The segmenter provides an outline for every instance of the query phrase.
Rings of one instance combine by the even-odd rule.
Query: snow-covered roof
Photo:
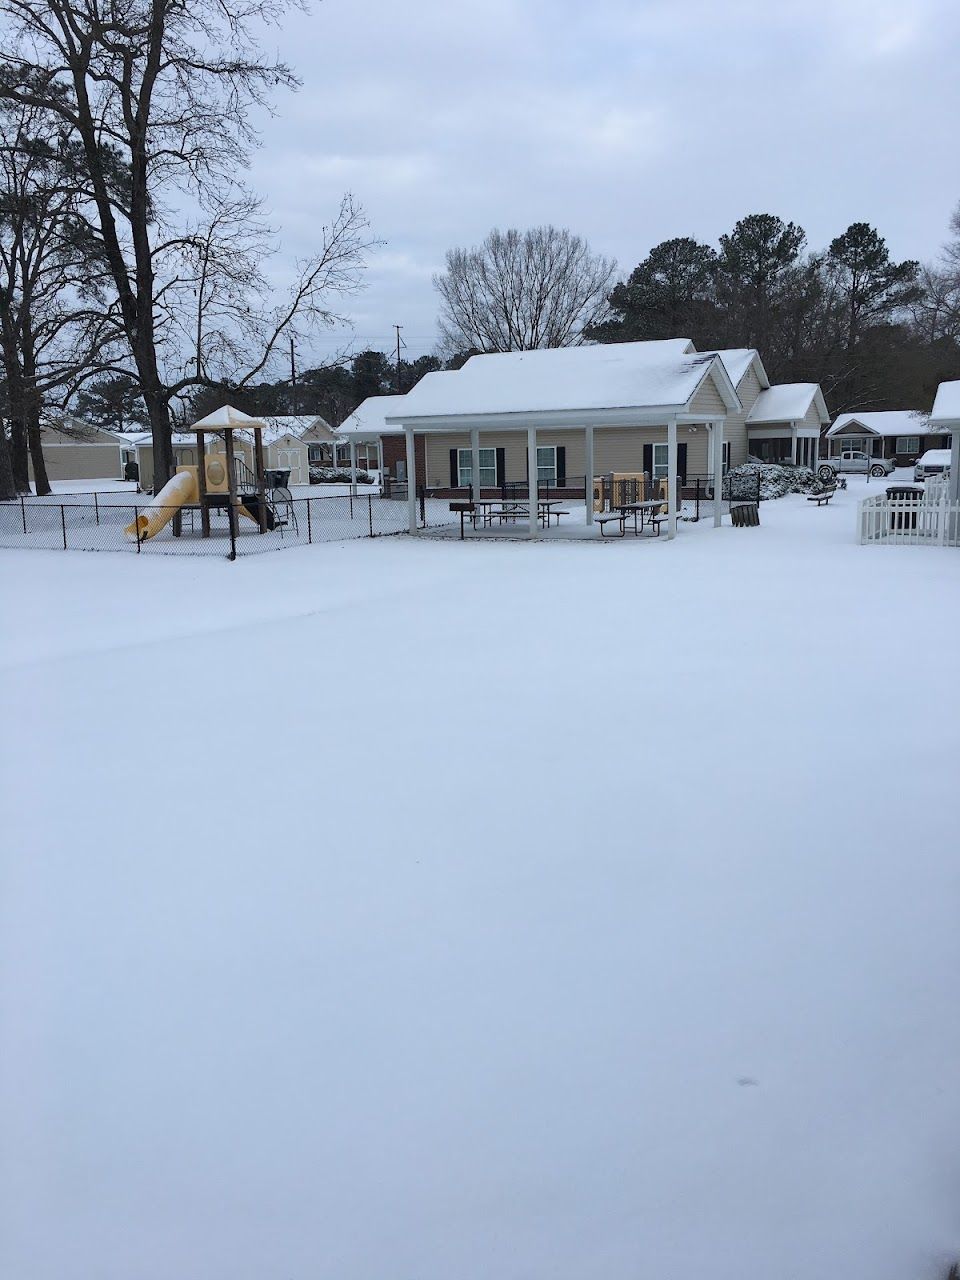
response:
[[[374,437],[385,434],[402,434],[402,428],[396,425],[388,425],[385,419],[388,412],[397,412],[405,397],[397,395],[381,395],[368,397],[347,417],[337,430],[339,436],[348,438],[362,436]]]
[[[935,423],[947,428],[960,428],[960,380],[940,382],[930,417],[931,424]]]
[[[471,356],[460,371],[428,373],[398,404],[387,409],[386,423],[422,424],[424,419],[436,419],[552,415],[557,419],[590,413],[600,417],[605,413],[683,411],[707,376],[712,373],[728,410],[740,409],[740,402],[722,360],[713,353],[691,353],[688,338],[661,341],[607,344]]]
[[[890,437],[905,435],[923,435],[931,433],[927,415],[918,410],[892,411],[849,412],[839,415],[827,432],[827,436],[834,436],[856,425],[862,427],[867,433],[879,436]]]
[[[224,405],[208,414],[192,425],[189,429],[194,432],[202,432],[243,429],[252,430],[262,429],[265,424],[261,419],[253,417],[229,405]]]
[[[728,349],[715,352],[721,359],[733,385],[737,388],[752,366],[755,366],[758,379],[762,388],[768,388],[770,384],[758,352],[754,349]]]
[[[807,413],[812,403],[816,404],[821,424],[829,422],[829,416],[820,387],[815,383],[791,383],[771,386],[761,392],[747,416],[747,424],[801,421]]]

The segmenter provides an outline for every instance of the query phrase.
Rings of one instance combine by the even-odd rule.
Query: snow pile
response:
[[[756,500],[758,489],[760,500],[780,498],[790,493],[808,493],[821,492],[824,486],[811,469],[806,467],[761,463],[747,463],[729,471],[724,478],[723,497],[727,499]]]
[[[857,476],[819,512],[800,495],[769,504],[759,529],[684,523],[677,538],[538,545],[379,538],[238,559],[0,551],[0,681],[7,727],[0,750],[0,1277],[4,1280],[662,1280],[942,1280],[958,1252],[957,1137],[960,1133],[956,781],[960,764],[960,681],[939,679],[935,712],[893,677],[916,668],[920,633],[949,638],[960,630],[960,555],[953,548],[861,547],[854,540],[857,498],[879,487]],[[334,785],[349,803],[316,804]]]

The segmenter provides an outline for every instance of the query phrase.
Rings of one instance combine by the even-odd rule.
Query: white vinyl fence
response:
[[[881,495],[861,500],[858,511],[859,539],[861,545],[869,543],[887,543],[901,545],[919,545],[960,546],[960,503],[947,501],[948,490],[945,481],[934,483],[930,481],[923,493],[918,492],[915,499],[891,498]]]

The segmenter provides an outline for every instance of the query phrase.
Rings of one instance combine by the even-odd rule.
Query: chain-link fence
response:
[[[408,530],[407,504],[372,494],[340,495],[269,501],[265,513],[266,530],[260,532],[259,511],[241,506],[233,518],[226,504],[203,513],[200,508],[156,507],[146,496],[140,504],[94,494],[80,494],[61,501],[27,498],[0,503],[0,547],[20,549],[126,551],[136,554],[175,554],[229,556],[255,554],[318,543],[395,534]]]

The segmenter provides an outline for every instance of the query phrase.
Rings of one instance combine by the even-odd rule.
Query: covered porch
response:
[[[765,425],[747,426],[748,453],[764,462],[806,466],[814,470],[819,454],[820,430],[795,422],[775,426]]]
[[[457,485],[430,499],[435,515],[442,500],[455,517],[463,536],[544,539],[595,538],[646,534],[676,537],[685,469],[680,469],[678,433],[688,429],[705,433],[711,477],[723,474],[724,416],[676,414],[665,418],[651,411],[646,420],[624,422],[621,411],[611,411],[614,421],[599,419],[577,429],[549,414],[511,415],[512,421],[456,423],[450,419],[403,424],[408,474],[413,474],[416,436],[442,436],[464,441],[450,450]],[[605,431],[629,434],[634,469],[609,475],[598,474],[596,460]],[[722,486],[696,477],[697,513],[712,515],[714,525],[720,525],[723,511]],[[503,439],[505,432],[512,433],[524,451],[525,473],[521,478],[505,474],[503,447],[491,447],[491,439]],[[571,476],[558,470],[557,457],[568,449],[555,443],[560,439],[576,441],[578,457],[582,447],[583,475]],[[420,498],[411,486],[408,496],[410,533],[420,532]]]

